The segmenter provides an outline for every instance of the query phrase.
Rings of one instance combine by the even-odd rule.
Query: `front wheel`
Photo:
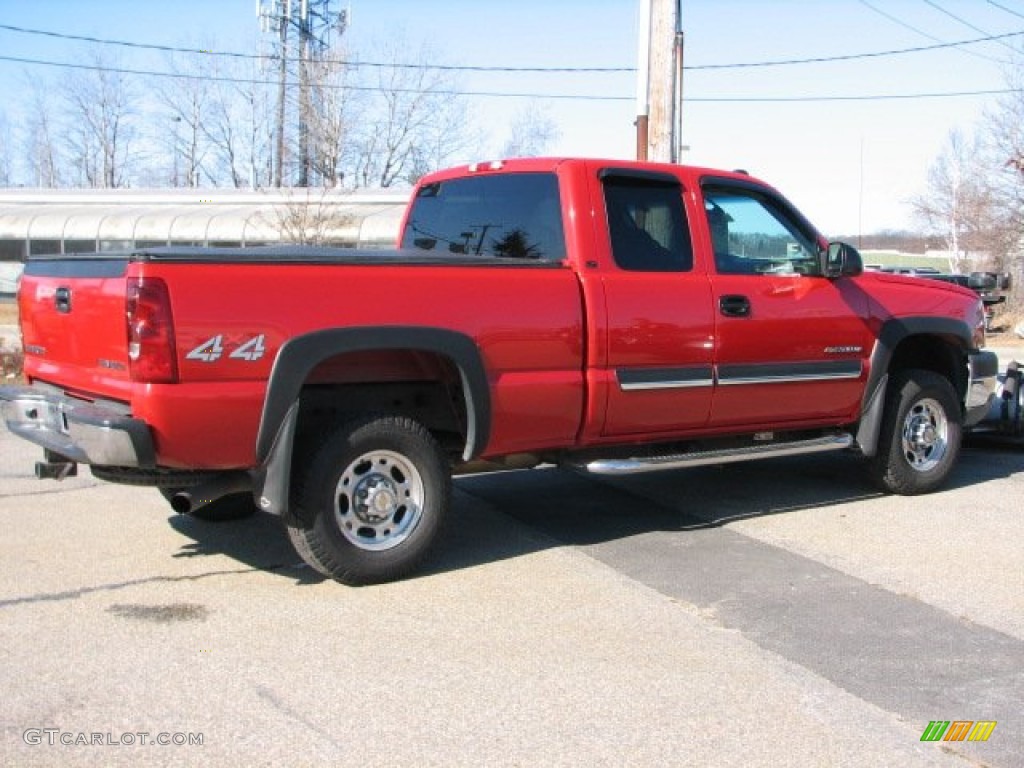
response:
[[[869,460],[869,471],[872,478],[883,490],[902,495],[915,495],[930,492],[945,482],[959,455],[962,431],[961,410],[954,390],[948,379],[931,371],[912,369],[893,375],[887,394],[881,434],[876,455]]]
[[[296,468],[298,482],[293,500],[293,511],[286,523],[289,535],[299,555],[314,569],[343,583],[355,585],[387,581],[406,575],[423,559],[437,535],[449,504],[451,482],[448,461],[439,444],[421,424],[408,418],[393,416],[364,417],[343,425],[318,448],[307,468]]]

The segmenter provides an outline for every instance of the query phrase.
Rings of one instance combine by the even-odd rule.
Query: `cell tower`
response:
[[[351,20],[351,8],[340,8],[341,0],[257,0],[257,13],[263,33],[271,38],[278,71],[278,82],[274,171],[274,186],[279,187],[284,184],[284,170],[287,160],[289,118],[293,116],[297,138],[297,186],[309,187],[312,162],[309,138],[310,98],[310,65],[322,61],[324,54],[333,46],[333,36],[342,37]],[[294,109],[289,110],[289,95]]]

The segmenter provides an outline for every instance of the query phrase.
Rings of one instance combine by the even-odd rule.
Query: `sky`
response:
[[[1024,34],[975,44],[888,55],[863,56],[1024,32],[1024,0],[682,0],[685,61],[682,143],[688,147],[682,162],[720,168],[742,168],[778,187],[827,235],[848,235],[916,227],[909,199],[926,190],[927,174],[954,129],[970,132],[1001,97],[992,94],[915,98],[905,96],[1002,90],[1011,60],[1023,61]],[[546,150],[551,155],[631,158],[635,152],[636,83],[638,0],[345,0],[350,10],[346,41],[366,58],[396,39],[414,62],[425,45],[433,62],[466,67],[623,69],[618,72],[455,72],[458,90],[468,92],[469,114],[487,138],[476,151],[497,152],[515,116],[532,107],[556,124],[559,134]],[[249,52],[260,34],[256,0],[0,0],[0,24],[42,31],[145,43]],[[121,66],[160,69],[167,65],[155,53],[0,29],[0,57],[74,63],[98,48],[116,54]],[[16,133],[27,82],[59,83],[69,69],[0,59],[0,108]],[[766,62],[856,56],[842,61],[765,66]],[[466,163],[491,157],[461,157]]]

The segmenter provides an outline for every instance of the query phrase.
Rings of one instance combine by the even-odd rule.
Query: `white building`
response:
[[[12,293],[24,260],[28,255],[123,250],[169,245],[243,246],[302,241],[345,247],[393,247],[409,192],[356,193],[317,189],[270,189],[266,190],[202,189],[131,190],[0,189],[0,293]]]

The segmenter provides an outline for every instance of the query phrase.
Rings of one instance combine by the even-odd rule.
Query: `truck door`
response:
[[[820,238],[797,211],[771,189],[737,180],[705,179],[702,184],[705,218],[716,264],[712,278],[716,343],[716,385],[709,424],[724,427],[770,425],[840,423],[856,414],[863,388],[865,359],[872,349],[866,321],[867,301],[851,278],[832,280],[822,276],[818,256]]]
[[[682,184],[674,175],[634,169],[603,169],[599,174],[605,217],[597,216],[597,229],[604,242],[610,243],[611,262],[602,279],[607,316],[607,368],[603,372],[607,403],[603,433],[609,435],[664,433],[702,427],[708,420],[712,389],[713,318],[709,282],[702,265],[697,269]]]

